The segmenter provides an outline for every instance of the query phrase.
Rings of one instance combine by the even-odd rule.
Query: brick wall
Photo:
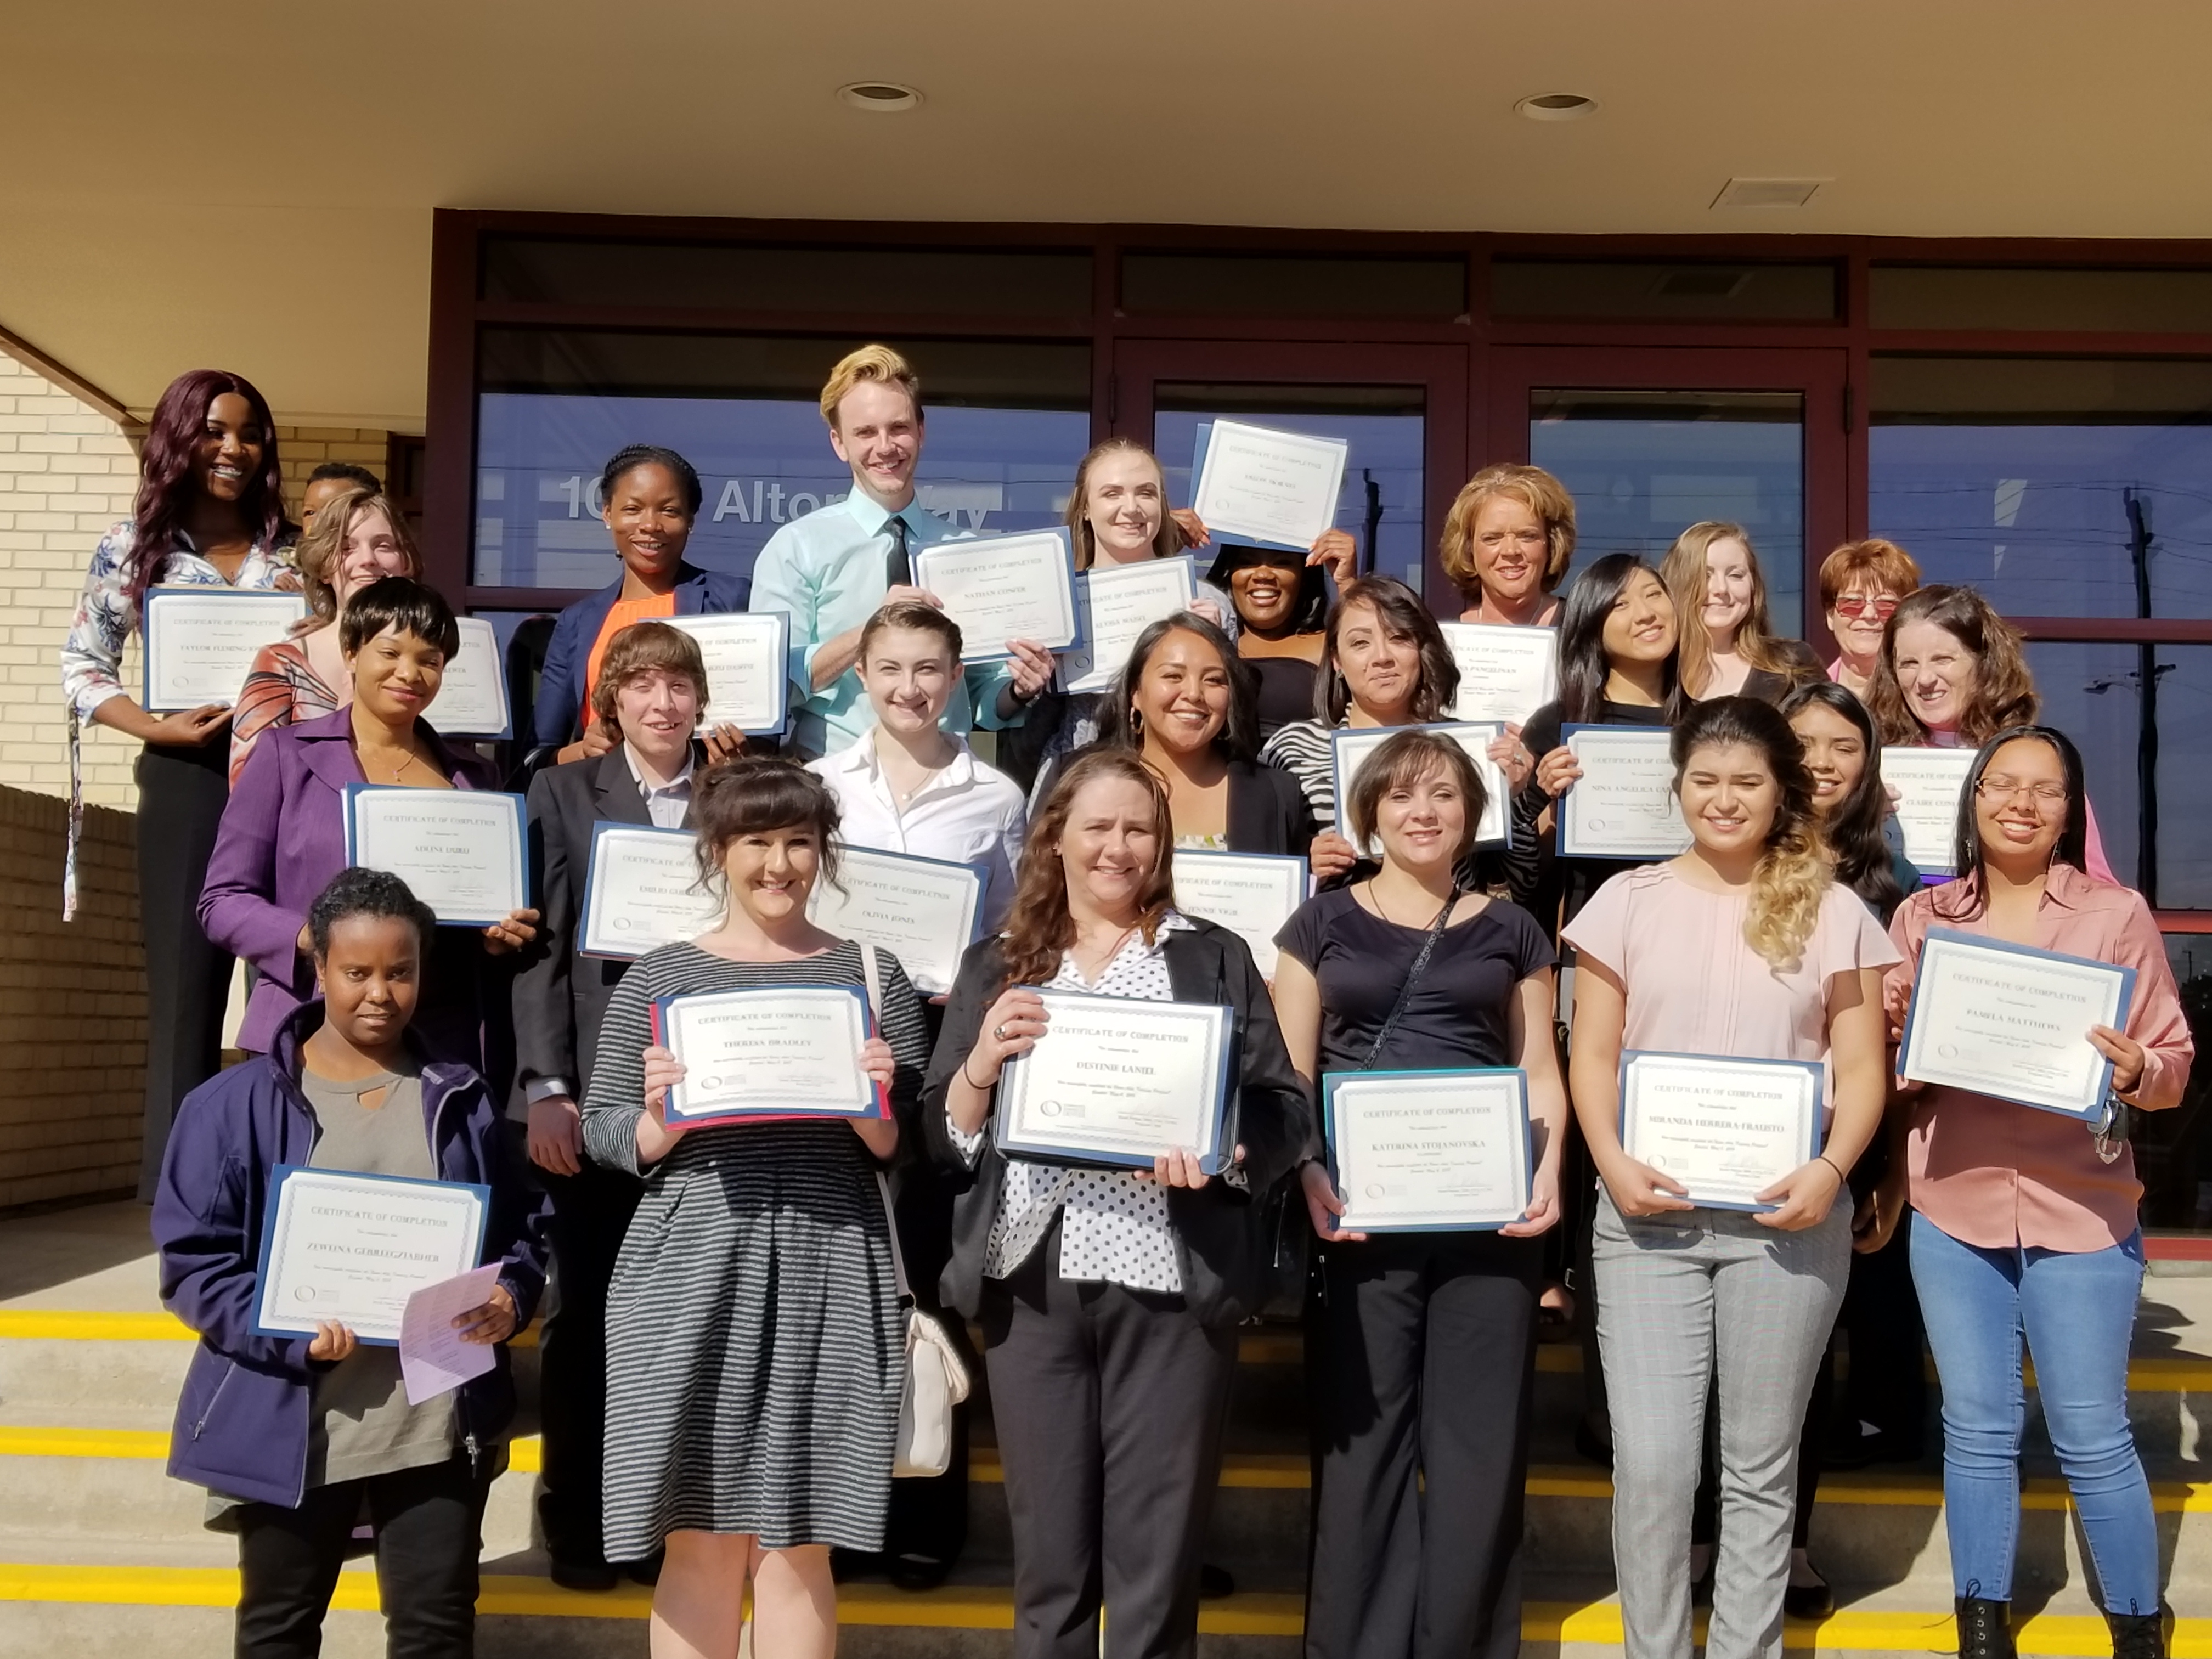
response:
[[[145,983],[138,924],[133,818],[107,807],[88,808],[80,855],[82,901],[76,921],[64,925],[58,903],[68,813],[65,800],[0,786],[0,1212],[21,1205],[130,1190],[137,1185],[143,1109]]]

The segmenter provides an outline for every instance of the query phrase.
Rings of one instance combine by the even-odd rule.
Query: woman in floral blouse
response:
[[[137,765],[139,895],[149,991],[145,1123],[140,1194],[150,1196],[175,1110],[185,1094],[215,1073],[231,957],[206,941],[195,908],[227,795],[228,706],[218,703],[162,715],[144,710],[119,682],[120,661],[148,588],[162,584],[261,589],[297,586],[283,544],[289,536],[274,422],[264,397],[243,377],[219,370],[194,370],[178,378],[165,392],[151,416],[132,519],[113,526],[99,541],[62,654],[64,690],[71,709],[72,824],[78,816],[78,724],[88,719],[143,742]],[[75,899],[74,832],[64,903],[73,914]]]

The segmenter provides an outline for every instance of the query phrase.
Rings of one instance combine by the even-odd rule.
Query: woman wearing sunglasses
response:
[[[1921,571],[1911,556],[1895,544],[1877,538],[1844,544],[1826,556],[1818,575],[1827,628],[1839,647],[1839,657],[1827,667],[1828,677],[1863,699],[1867,698],[1880,659],[1886,624],[1901,599],[1921,586]]]

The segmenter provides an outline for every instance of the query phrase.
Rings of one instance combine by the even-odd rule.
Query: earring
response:
[[[1139,738],[1143,737],[1145,724],[1141,711],[1133,707],[1130,712],[1130,723],[1133,735]]]

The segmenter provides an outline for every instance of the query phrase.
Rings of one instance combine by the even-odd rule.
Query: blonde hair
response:
[[[1169,514],[1164,470],[1151,450],[1132,438],[1119,436],[1108,439],[1093,447],[1079,462],[1064,520],[1072,534],[1074,562],[1079,569],[1088,569],[1095,559],[1096,536],[1086,513],[1089,476],[1095,465],[1113,455],[1126,454],[1139,456],[1152,465],[1161,482],[1161,520],[1153,540],[1153,557],[1173,557],[1184,549],[1181,528]]]
[[[1832,864],[1821,838],[1813,805],[1813,786],[1798,737],[1777,708],[1759,700],[1737,696],[1698,703],[1673,731],[1669,744],[1677,799],[1690,761],[1699,750],[1742,745],[1759,751],[1776,784],[1775,811],[1750,885],[1744,929],[1745,940],[1762,959],[1784,972],[1796,969],[1818,924],[1821,907],[1833,878]]]
[[[1741,525],[1723,521],[1701,521],[1680,532],[1662,562],[1660,573],[1678,616],[1678,680],[1687,696],[1700,696],[1712,675],[1712,647],[1701,619],[1708,579],[1707,554],[1718,540],[1735,539],[1743,545],[1752,580],[1752,603],[1735,635],[1735,651],[1753,668],[1796,678],[1802,664],[1778,648],[1773,635],[1762,568],[1748,533]]]
[[[859,385],[870,382],[895,385],[908,395],[918,422],[922,414],[920,379],[907,361],[896,349],[880,343],[869,343],[845,355],[833,368],[820,395],[819,404],[823,420],[833,431],[838,429],[837,410],[843,398]]]
[[[319,514],[295,548],[295,560],[312,615],[326,623],[335,620],[338,610],[336,580],[346,538],[356,523],[370,512],[382,514],[408,562],[405,570],[398,574],[420,580],[422,568],[421,555],[402,513],[385,494],[358,485],[337,495]]]
[[[1566,574],[1577,540],[1574,498],[1556,477],[1539,467],[1519,464],[1498,464],[1482,469],[1463,486],[1448,513],[1439,544],[1440,560],[1448,576],[1468,597],[1480,599],[1480,574],[1474,555],[1474,522],[1484,503],[1496,496],[1518,501],[1537,517],[1546,530],[1547,550],[1541,589],[1551,593]]]

